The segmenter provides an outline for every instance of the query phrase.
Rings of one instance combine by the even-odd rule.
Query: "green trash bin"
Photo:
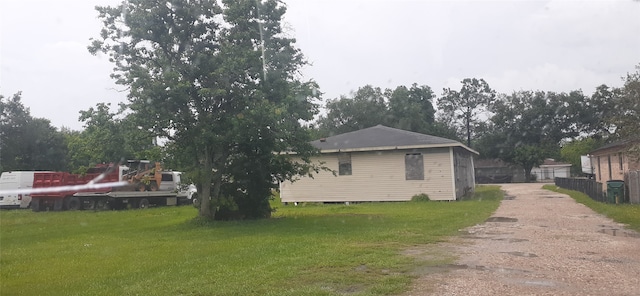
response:
[[[611,181],[607,181],[607,197],[610,203],[623,203],[625,200],[625,192],[624,181],[618,180],[609,180]]]

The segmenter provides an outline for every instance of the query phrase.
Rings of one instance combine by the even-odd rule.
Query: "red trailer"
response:
[[[175,205],[188,202],[196,202],[197,196],[195,188],[183,188],[180,181],[180,172],[170,171],[163,171],[159,164],[146,161],[129,161],[127,166],[120,166],[116,164],[100,165],[90,169],[86,174],[74,174],[63,172],[38,172],[34,173],[33,189],[37,191],[31,194],[31,209],[36,212],[48,209],[55,211],[66,210],[97,209],[102,210],[106,209],[137,208],[146,208],[152,205]],[[87,188],[87,184],[93,181],[97,184],[102,183],[120,183],[118,187]],[[42,188],[51,189],[44,192],[36,192]],[[96,179],[101,175],[101,179]],[[112,184],[104,184],[108,186]]]
[[[86,193],[93,193],[108,192],[113,191],[111,187],[95,189],[83,189],[77,190],[72,187],[77,186],[85,185],[94,180],[104,172],[104,176],[95,183],[119,182],[119,170],[117,165],[109,164],[110,165],[98,165],[88,170],[86,174],[73,174],[65,172],[34,172],[33,189],[57,187],[61,190],[45,192],[47,193],[32,193],[31,209],[36,212],[49,208],[56,211],[67,209],[72,210],[82,209],[84,207],[82,200],[74,195],[81,192]]]

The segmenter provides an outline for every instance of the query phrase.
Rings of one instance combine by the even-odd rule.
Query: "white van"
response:
[[[31,200],[30,194],[24,194],[14,193],[10,192],[20,189],[29,189],[33,187],[34,171],[14,171],[12,172],[3,172],[0,176],[0,208],[28,208],[30,204]]]

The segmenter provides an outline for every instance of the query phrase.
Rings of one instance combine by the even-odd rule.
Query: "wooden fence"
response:
[[[636,204],[640,204],[640,171],[631,171],[625,175],[625,182],[627,193],[627,197],[630,203]]]
[[[606,189],[603,184],[591,179],[571,178],[555,178],[555,184],[559,187],[584,193],[594,200],[602,202],[613,202],[608,200],[605,193]],[[625,201],[634,204],[640,204],[640,171],[632,171],[625,174]]]
[[[601,202],[607,202],[606,197],[603,191],[603,184],[591,179],[571,178],[555,178],[555,185],[562,188],[578,191],[584,193],[594,200]]]

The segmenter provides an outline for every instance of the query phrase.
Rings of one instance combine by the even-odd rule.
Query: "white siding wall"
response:
[[[428,194],[431,200],[455,200],[455,192],[453,192],[450,154],[448,148],[434,148],[403,151],[351,152],[352,170],[352,175],[346,176],[334,175],[330,172],[323,171],[311,178],[305,177],[295,182],[284,182],[280,185],[281,193],[282,202],[324,202],[333,201],[337,202],[352,201],[403,201],[410,200],[413,195],[424,193]],[[423,153],[424,174],[425,180],[405,180],[405,153]],[[337,154],[323,154],[316,159],[323,162],[326,166],[337,172],[338,168]]]
[[[538,181],[545,180],[552,180],[557,177],[560,178],[570,178],[570,166],[546,166],[540,167],[532,168],[531,173],[532,175],[536,175]]]

